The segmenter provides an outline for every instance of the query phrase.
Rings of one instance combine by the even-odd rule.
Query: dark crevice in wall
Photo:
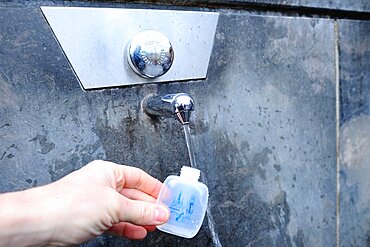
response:
[[[202,7],[218,9],[222,8],[254,11],[269,12],[274,12],[289,16],[299,16],[320,18],[343,19],[370,20],[370,12],[366,12],[352,11],[339,9],[319,8],[300,6],[294,6],[274,4],[258,3],[249,3],[237,1],[233,2],[216,2],[212,3],[201,1],[172,1],[170,2],[154,0],[147,0],[143,1],[129,1],[132,3],[134,2],[139,3],[171,5],[191,7]],[[121,0],[113,1],[104,1],[94,0],[88,2],[122,2],[120,3],[126,2]]]
[[[134,0],[130,1],[120,0],[114,0],[110,1],[106,0],[92,0],[70,1],[53,1],[37,0],[33,1],[15,0],[6,1],[0,2],[0,7],[14,7],[27,5],[28,6],[42,5],[61,6],[86,6],[87,3],[99,3],[99,7],[119,7],[114,4],[119,4],[130,5],[126,7],[142,7],[140,4],[147,4],[152,6],[145,6],[151,8],[156,8],[156,6],[161,6],[161,8],[185,8],[188,10],[203,8],[217,11],[220,9],[228,9],[250,11],[259,14],[263,14],[285,16],[305,17],[314,18],[340,19],[363,20],[370,20],[370,12],[362,11],[364,12],[341,9],[319,8],[315,7],[299,6],[265,3],[255,3],[236,1],[224,1],[212,2],[196,0],[178,1],[180,0]],[[95,7],[90,4],[89,7]],[[134,5],[139,4],[138,6]]]
[[[335,73],[336,95],[336,247],[340,247],[340,144],[340,134],[339,136],[340,130],[340,78],[339,63],[340,65],[339,56],[339,24],[336,20],[334,24],[335,48]]]

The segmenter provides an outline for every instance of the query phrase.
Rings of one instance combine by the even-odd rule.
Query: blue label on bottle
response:
[[[187,200],[190,198],[185,198],[184,199],[182,190],[180,190],[179,194],[175,197],[169,206],[169,207],[171,214],[171,220],[175,220],[176,222],[188,224],[188,223],[192,223],[191,220],[191,216],[193,215],[195,206],[195,196],[191,194],[190,200]]]

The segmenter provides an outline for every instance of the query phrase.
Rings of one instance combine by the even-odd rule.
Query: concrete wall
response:
[[[104,159],[139,167],[161,180],[172,174],[178,174],[181,166],[189,164],[183,131],[174,119],[154,121],[142,112],[140,102],[149,93],[165,94],[184,91],[194,97],[196,106],[191,127],[198,167],[202,170],[210,191],[210,205],[214,226],[206,219],[199,234],[190,240],[173,236],[157,231],[142,241],[132,241],[105,235],[89,242],[85,246],[214,246],[217,237],[223,246],[369,246],[370,242],[370,133],[370,23],[366,13],[357,20],[296,16],[288,16],[284,11],[272,15],[269,11],[225,8],[212,9],[220,14],[207,80],[144,85],[91,91],[82,90],[68,62],[40,11],[39,5],[52,5],[187,9],[179,6],[94,2],[2,1],[0,10],[0,192],[20,190],[52,182],[96,159]],[[345,4],[352,10],[366,12],[370,9],[366,0]],[[320,6],[307,2],[312,7],[340,9],[345,16],[347,8],[341,9],[343,0],[333,7],[331,2]],[[206,10],[193,3],[192,10]],[[299,6],[306,6],[301,0]]]

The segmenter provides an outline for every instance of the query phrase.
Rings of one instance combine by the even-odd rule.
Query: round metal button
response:
[[[128,61],[132,69],[140,76],[146,78],[155,78],[160,76],[166,73],[170,68],[173,62],[174,57],[174,53],[170,42],[168,38],[163,34],[157,31],[153,30],[146,30],[139,33],[133,37],[128,47]]]

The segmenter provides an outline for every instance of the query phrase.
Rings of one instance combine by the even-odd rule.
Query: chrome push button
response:
[[[133,37],[127,49],[128,53],[128,62],[133,70],[140,76],[144,78],[156,78],[166,73],[170,68],[173,62],[174,56],[174,52],[171,44],[168,38],[163,34],[157,31],[153,30],[146,30],[139,33]]]

